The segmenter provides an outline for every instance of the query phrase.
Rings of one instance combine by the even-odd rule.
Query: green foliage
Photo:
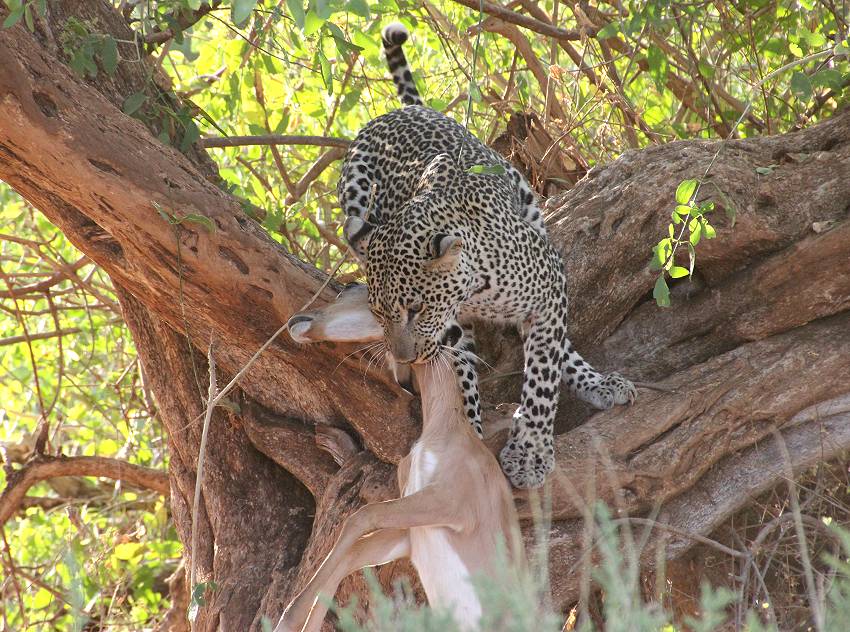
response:
[[[95,79],[98,75],[98,60],[108,75],[114,75],[117,69],[120,58],[116,41],[112,36],[92,32],[92,28],[84,22],[75,18],[69,18],[60,37],[60,42],[64,52],[68,59],[69,66],[80,76]]]
[[[654,286],[653,296],[658,306],[667,307],[671,306],[669,289],[666,280],[667,273],[673,280],[693,275],[696,258],[696,247],[702,238],[713,239],[716,235],[716,230],[709,222],[706,214],[714,210],[714,201],[704,201],[698,204],[695,199],[701,185],[696,179],[688,179],[681,182],[676,189],[675,196],[676,205],[671,215],[672,221],[668,225],[668,236],[660,240],[652,249],[653,255],[650,261],[650,269],[661,271]],[[677,250],[684,245],[688,252],[689,264],[687,268],[675,264]],[[732,209],[730,204],[726,209]]]
[[[45,16],[47,7],[47,0],[4,0],[4,3],[10,12],[2,24],[2,28],[10,28],[15,25],[23,19],[26,26],[31,32],[35,30],[34,15],[37,15],[41,17]]]
[[[0,290],[19,289],[19,299],[0,299],[0,442],[13,460],[23,460],[32,449],[41,416],[49,420],[47,454],[113,457],[159,469],[168,465],[163,435],[155,416],[155,407],[146,394],[134,346],[121,317],[109,278],[89,262],[70,278],[63,276],[46,291],[30,292],[21,289],[49,278],[82,257],[56,228],[4,186],[0,184]],[[161,495],[98,479],[53,479],[32,487],[28,496],[58,501],[54,504],[23,509],[4,526],[15,570],[12,574],[4,561],[4,575],[20,587],[20,602],[15,592],[6,592],[2,605],[8,630],[49,631],[83,630],[87,622],[112,621],[134,630],[147,626],[169,605],[163,581],[176,567],[182,550],[170,520],[167,502]],[[1,341],[27,333],[34,338],[31,343],[5,344]],[[37,338],[54,332],[66,332],[61,337]],[[0,488],[5,487],[5,470],[0,470]]]
[[[191,591],[189,608],[188,613],[188,617],[189,621],[195,621],[201,608],[207,605],[208,594],[212,593],[218,589],[218,584],[214,581],[208,581],[195,584]]]

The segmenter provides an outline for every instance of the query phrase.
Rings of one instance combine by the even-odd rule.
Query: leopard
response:
[[[632,382],[617,373],[600,374],[575,350],[567,336],[567,281],[561,256],[549,240],[539,198],[523,174],[454,119],[424,104],[403,49],[411,34],[402,23],[390,23],[382,31],[382,42],[390,74],[403,106],[372,119],[357,133],[344,158],[337,194],[346,218],[342,232],[355,256],[365,265],[369,307],[382,328],[391,362],[400,367],[422,362],[450,362],[460,383],[466,415],[477,435],[482,436],[481,405],[472,324],[478,321],[515,324],[523,331],[524,371],[519,405],[512,418],[509,438],[499,454],[502,469],[515,488],[540,487],[555,466],[554,423],[562,381],[579,397],[600,410],[635,401],[636,390]]]

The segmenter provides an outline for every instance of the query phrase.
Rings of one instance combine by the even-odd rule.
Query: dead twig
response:
[[[123,481],[132,485],[165,494],[169,493],[168,475],[165,471],[131,464],[123,460],[105,457],[53,457],[45,455],[39,455],[28,462],[21,468],[13,471],[12,475],[8,477],[6,488],[0,496],[0,525],[4,524],[18,508],[23,501],[28,489],[39,482],[58,477],[77,476],[103,477]]]

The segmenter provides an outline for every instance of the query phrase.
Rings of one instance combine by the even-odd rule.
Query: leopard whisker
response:
[[[343,357],[333,370],[332,375],[343,363],[354,355],[360,352],[364,352],[364,355],[376,345],[382,344],[380,341],[376,342],[370,343],[351,352]]]
[[[462,350],[452,347],[445,345],[441,346],[450,353],[455,354],[458,358],[465,354],[474,358],[484,366],[488,368],[491,371],[495,371],[495,368],[478,355],[471,351],[467,350]]]

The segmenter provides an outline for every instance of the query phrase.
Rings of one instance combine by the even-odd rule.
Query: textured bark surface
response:
[[[206,350],[212,340],[220,385],[240,368],[254,351],[317,291],[324,279],[273,242],[232,197],[216,187],[214,170],[202,151],[183,154],[160,143],[146,126],[120,112],[123,97],[149,86],[139,65],[122,64],[117,76],[86,83],[69,72],[55,43],[68,15],[84,16],[126,40],[128,30],[106,2],[50,2],[51,12],[32,35],[21,25],[0,32],[0,177],[28,199],[113,278],[169,435],[172,515],[188,556],[194,556],[201,580],[214,579],[220,587],[195,625],[196,630],[258,629],[262,614],[274,619],[327,552],[341,522],[362,503],[395,495],[395,466],[417,433],[418,404],[377,371],[364,375],[358,358],[344,359],[354,349],[325,345],[299,348],[283,333],[239,383],[239,414],[219,408],[213,416],[199,524],[199,551],[190,551],[191,507],[200,436],[201,393],[206,387]],[[658,509],[660,520],[689,533],[706,534],[758,492],[782,479],[782,467],[772,430],[779,427],[797,468],[850,448],[850,313],[850,219],[850,113],[845,112],[811,129],[791,135],[724,143],[680,142],[627,154],[548,202],[551,237],[562,249],[570,280],[572,341],[597,367],[655,383],[661,390],[641,388],[636,405],[595,414],[565,393],[561,403],[557,449],[559,472],[552,477],[553,511],[551,569],[554,603],[562,608],[577,598],[583,511],[589,498],[603,498],[626,516]],[[677,184],[686,177],[700,177],[717,149],[721,149],[702,194],[737,211],[735,228],[716,211],[717,238],[698,245],[698,280],[673,286],[673,309],[661,310],[650,299],[655,276],[647,267],[650,249],[665,232]],[[494,406],[519,396],[521,349],[516,332],[480,329],[484,356],[495,369],[482,375],[488,420],[502,417]],[[356,434],[363,449],[340,467],[316,446],[314,428],[322,422]],[[214,232],[192,222],[174,226],[161,218],[153,203],[178,217],[197,212],[213,220]],[[670,557],[681,553],[691,542],[675,536],[667,544]],[[343,595],[364,591],[361,580],[352,577],[340,589]],[[381,573],[385,586],[406,569],[396,564]],[[521,513],[529,517],[526,495],[516,494]],[[777,165],[769,175],[759,175],[755,167]],[[489,439],[495,451],[502,434]],[[318,300],[334,296],[331,287]]]

